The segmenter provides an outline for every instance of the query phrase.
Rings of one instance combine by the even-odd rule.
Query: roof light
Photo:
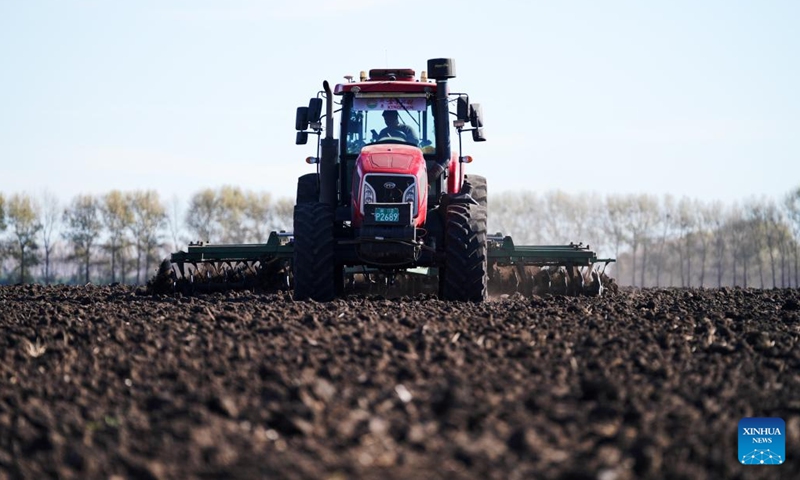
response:
[[[396,80],[407,81],[413,81],[415,77],[415,71],[412,69],[392,69],[384,68],[382,69],[371,69],[369,72],[370,80],[375,81],[392,81]]]

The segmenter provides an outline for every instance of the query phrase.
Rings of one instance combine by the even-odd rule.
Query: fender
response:
[[[457,152],[452,152],[450,162],[448,167],[447,190],[448,193],[453,194],[460,192],[464,179],[464,167],[459,158]]]

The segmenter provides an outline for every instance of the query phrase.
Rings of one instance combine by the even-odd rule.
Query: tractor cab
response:
[[[461,155],[461,133],[471,131],[475,141],[484,141],[480,105],[470,105],[468,96],[462,93],[450,94],[447,80],[455,77],[455,66],[451,59],[429,60],[430,77],[424,70],[418,77],[413,69],[375,69],[361,72],[357,80],[346,75],[346,83],[336,85],[332,94],[340,97],[340,129],[336,155],[337,173],[336,203],[341,209],[353,203],[358,185],[352,183],[359,170],[357,165],[362,154],[374,154],[393,145],[405,145],[417,148],[425,167],[425,175],[430,183],[431,206],[436,205],[441,194],[458,192],[463,179],[461,163],[472,159]],[[309,134],[323,135],[321,117],[322,98],[312,98],[308,107],[298,107],[296,125],[298,131],[296,144],[305,144]],[[450,140],[451,120],[459,135],[458,152],[452,150]],[[332,138],[333,122],[328,117],[327,137]],[[311,157],[310,162],[320,162],[319,157]],[[415,176],[419,172],[403,172]]]
[[[406,143],[419,148],[433,160],[436,150],[436,123],[434,95],[435,86],[413,82],[382,82],[378,85],[363,82],[353,83],[337,86],[336,92],[343,96],[343,117],[341,137],[343,138],[343,155],[358,155],[365,145],[377,143]],[[380,86],[387,90],[389,85],[394,88],[403,87],[407,91],[375,91]]]

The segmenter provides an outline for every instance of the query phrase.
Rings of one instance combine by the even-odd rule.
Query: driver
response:
[[[414,128],[406,124],[402,124],[400,123],[398,111],[394,110],[385,110],[382,115],[387,126],[379,133],[378,138],[397,137],[415,145],[419,145],[419,139]]]

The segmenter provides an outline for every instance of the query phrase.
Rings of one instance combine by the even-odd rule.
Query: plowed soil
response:
[[[603,298],[512,297],[481,304],[447,303],[425,295],[394,300],[354,297],[325,304],[293,302],[286,294],[225,293],[187,298],[139,295],[130,287],[66,287],[17,286],[0,288],[0,478],[153,478],[409,479],[414,478],[525,479],[529,478],[612,479],[651,478],[800,478],[800,293],[796,290],[626,290]],[[737,425],[742,416],[782,417],[786,422],[787,461],[781,466],[742,466],[737,460]]]

